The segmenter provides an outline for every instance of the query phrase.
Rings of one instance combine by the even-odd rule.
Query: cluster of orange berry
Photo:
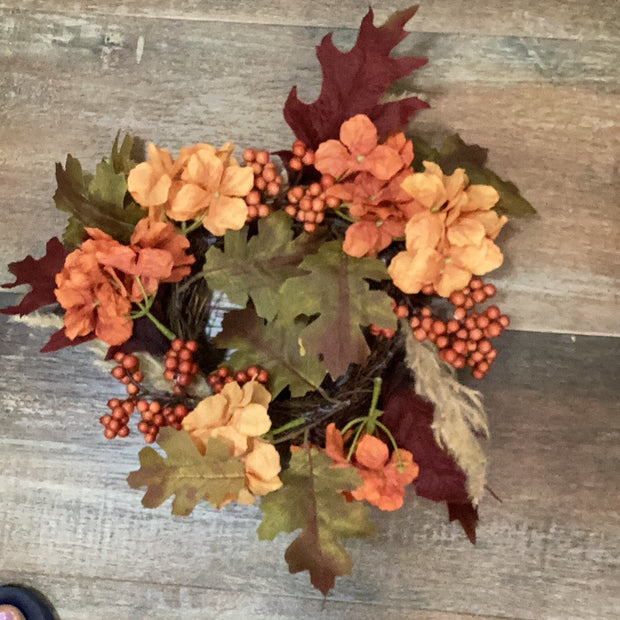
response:
[[[340,200],[333,196],[325,196],[326,190],[334,184],[334,178],[330,175],[323,175],[319,182],[315,182],[306,187],[298,185],[291,187],[287,193],[287,199],[288,203],[284,209],[287,214],[298,221],[303,223],[305,232],[311,233],[315,231],[317,225],[323,222],[324,218],[324,211],[325,207],[336,208],[340,205]]]
[[[266,384],[270,378],[267,370],[253,365],[244,370],[235,371],[227,367],[222,367],[211,373],[207,377],[207,383],[216,394],[222,391],[226,384],[236,381],[241,386],[254,379],[259,383]]]
[[[163,377],[172,383],[172,392],[177,397],[169,398],[165,404],[156,399],[149,401],[144,398],[145,394],[141,383],[144,379],[139,360],[135,355],[119,352],[113,357],[116,364],[111,371],[112,376],[127,387],[128,398],[124,400],[116,398],[110,399],[107,404],[111,412],[100,417],[99,421],[104,427],[104,436],[109,439],[117,437],[125,437],[130,433],[128,425],[129,418],[136,408],[141,414],[141,420],[138,424],[138,429],[144,436],[148,444],[155,440],[160,428],[167,425],[179,430],[183,419],[190,412],[185,404],[178,401],[183,397],[186,388],[192,381],[199,369],[193,358],[198,346],[195,341],[185,341],[176,339],[171,342],[170,348],[165,355]]]
[[[266,202],[270,199],[275,198],[279,193],[283,178],[278,172],[275,165],[270,159],[270,154],[265,150],[256,150],[248,148],[244,150],[242,157],[246,164],[252,168],[254,175],[254,186],[245,199],[248,209],[248,221],[252,220],[258,217],[265,217],[269,215],[270,211],[270,207]]]
[[[470,367],[473,378],[480,379],[486,374],[498,354],[490,339],[498,337],[509,324],[509,317],[501,313],[497,306],[491,305],[481,312],[467,313],[477,304],[482,303],[495,295],[496,289],[492,284],[484,284],[480,278],[473,278],[467,287],[459,291],[455,291],[448,299],[455,307],[453,317],[446,321],[434,316],[430,307],[423,307],[420,314],[412,317],[410,321],[414,337],[419,341],[428,340],[435,343],[439,351],[439,358],[457,368]],[[407,311],[404,306],[398,306],[396,312],[402,314]]]
[[[152,443],[155,441],[160,429],[164,426],[169,426],[181,431],[183,419],[188,415],[189,411],[185,404],[179,403],[162,407],[158,401],[149,402],[145,400],[140,400],[136,403],[136,407],[141,414],[141,419],[137,426],[139,432],[143,434],[146,443]]]
[[[190,385],[199,370],[198,364],[193,361],[194,353],[197,351],[198,345],[196,341],[190,340],[186,342],[177,338],[172,341],[169,349],[165,355],[163,377],[174,384],[172,390],[174,394],[179,395],[183,393],[186,387]]]
[[[108,399],[107,405],[110,410],[110,414],[103,415],[98,419],[104,427],[103,435],[108,439],[112,439],[116,437],[126,437],[129,433],[128,421],[130,416],[134,411],[135,405],[132,399],[121,400],[117,398]]]
[[[296,171],[301,171],[304,166],[310,166],[314,164],[315,158],[315,154],[313,150],[308,148],[304,142],[300,140],[293,141],[292,150],[292,156],[289,162],[290,169]]]

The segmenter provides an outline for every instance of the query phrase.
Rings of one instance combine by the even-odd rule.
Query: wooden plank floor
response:
[[[166,509],[146,512],[123,478],[137,465],[138,437],[122,442],[104,442],[96,419],[117,386],[92,363],[97,357],[86,349],[39,355],[44,333],[0,319],[0,582],[16,581],[38,586],[54,601],[63,620],[198,618],[505,618],[620,618],[620,390],[618,289],[620,106],[618,97],[620,12],[615,1],[508,0],[504,2],[441,0],[424,4],[408,28],[413,32],[398,51],[428,55],[431,63],[399,88],[427,99],[433,107],[417,116],[412,128],[435,140],[457,130],[465,140],[489,147],[491,167],[516,183],[540,213],[534,218],[513,222],[500,241],[508,260],[496,278],[502,308],[512,315],[514,329],[501,339],[499,360],[482,384],[491,423],[490,485],[503,501],[483,499],[478,546],[472,547],[439,506],[414,498],[396,514],[376,514],[379,533],[374,541],[350,541],[356,570],[351,579],[341,579],[324,604],[304,575],[289,576],[283,557],[285,537],[273,544],[257,542],[258,509],[232,506],[218,513],[204,506],[187,519],[172,518]],[[177,1],[0,1],[0,281],[11,281],[5,265],[30,253],[40,255],[48,238],[61,232],[65,218],[52,208],[53,164],[70,152],[91,167],[107,152],[117,129],[139,134],[173,150],[198,140],[280,149],[293,139],[281,115],[282,104],[293,83],[307,101],[315,97],[321,80],[313,48],[329,29],[340,46],[350,46],[368,3],[356,1],[247,0]],[[376,12],[380,20],[407,4],[388,0]],[[136,54],[139,36],[145,41],[142,56]],[[14,298],[1,295],[0,306]]]

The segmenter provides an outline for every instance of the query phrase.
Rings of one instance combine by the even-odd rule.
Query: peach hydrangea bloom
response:
[[[340,140],[328,140],[320,144],[315,154],[314,167],[323,174],[329,174],[337,178],[357,172],[365,171],[369,172],[378,179],[387,180],[393,176],[403,167],[402,158],[396,144],[378,144],[377,129],[368,116],[359,113],[343,123],[340,130]]]
[[[463,169],[457,169],[452,175],[446,176],[437,165],[431,162],[424,162],[425,172],[410,174],[402,183],[402,187],[415,201],[421,210],[413,215],[405,227],[406,250],[397,254],[390,263],[388,271],[395,285],[407,294],[417,293],[426,285],[432,285],[440,296],[447,297],[454,291],[466,286],[473,275],[483,275],[499,267],[503,261],[502,253],[493,242],[507,220],[505,216],[499,217],[492,209],[500,197],[492,186],[480,185],[470,185]]]
[[[405,487],[417,477],[419,472],[419,467],[413,460],[413,456],[409,451],[402,449],[393,452],[390,458],[388,446],[381,440],[371,435],[363,435],[357,444],[352,462],[348,462],[344,455],[344,440],[340,431],[336,429],[334,423],[330,423],[326,429],[326,442],[325,451],[334,461],[336,467],[354,466],[363,480],[363,484],[357,489],[350,493],[352,498],[358,500],[365,500],[385,511],[391,511],[396,510],[402,506],[405,493]]]
[[[59,303],[65,310],[63,321],[66,336],[72,340],[80,336],[86,336],[94,332],[99,339],[112,346],[121,344],[130,338],[133,328],[133,321],[130,316],[131,303],[126,289],[113,270],[102,266],[97,260],[97,252],[104,244],[108,250],[110,245],[107,239],[102,240],[92,239],[84,242],[81,247],[70,253],[66,258],[63,268],[56,276],[55,281],[57,287],[54,292]],[[112,244],[122,251],[123,246],[112,240]]]
[[[131,245],[126,247],[98,228],[85,228],[90,238],[66,258],[63,268],[56,277],[55,296],[66,312],[64,318],[65,333],[70,340],[94,332],[98,338],[110,345],[118,345],[128,340],[132,332],[131,303],[144,301],[143,289],[149,296],[155,293],[160,282],[177,282],[190,273],[190,266],[195,260],[193,256],[184,254],[190,243],[184,236],[176,234],[171,223],[152,222],[146,218],[138,222],[131,237]],[[141,288],[135,277],[140,277]]]
[[[325,193],[326,197],[336,197],[348,210],[350,216],[356,220],[346,230],[343,251],[354,257],[375,256],[396,238],[404,235],[404,228],[409,218],[419,209],[412,197],[401,188],[401,183],[410,173],[409,167],[413,159],[413,145],[402,132],[392,133],[382,144],[378,144],[376,128],[367,116],[360,114],[342,124],[339,141],[331,139],[320,145],[315,155],[315,166],[320,172],[340,178]]]
[[[203,400],[183,419],[183,426],[199,450],[204,453],[210,438],[219,438],[228,444],[231,457],[241,457],[245,468],[245,487],[236,498],[228,497],[226,502],[235,499],[241,503],[253,503],[256,496],[264,495],[281,487],[282,483],[279,478],[280,466],[280,458],[274,446],[259,438],[271,428],[271,421],[267,412],[271,396],[268,390],[257,381],[250,381],[242,387],[236,382],[228,383],[220,393],[210,396]]]
[[[254,178],[251,167],[241,167],[232,155],[233,147],[231,143],[226,143],[218,150],[208,144],[199,143],[191,147],[184,147],[174,162],[166,149],[161,149],[151,144],[148,149],[149,159],[131,170],[127,182],[129,191],[139,205],[149,209],[149,219],[160,220],[164,214],[174,221],[187,221],[201,218],[204,227],[215,235],[223,235],[227,229],[238,230],[245,224],[247,216],[247,206],[243,198],[252,190]]]

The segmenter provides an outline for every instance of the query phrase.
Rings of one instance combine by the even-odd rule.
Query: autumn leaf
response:
[[[145,142],[141,138],[126,134],[119,148],[119,133],[116,137],[112,147],[110,161],[115,173],[123,173],[126,177],[134,167],[145,160]]]
[[[466,534],[472,544],[476,544],[476,528],[479,520],[478,513],[478,509],[471,502],[461,503],[455,503],[447,502],[450,523],[451,521],[458,520]]]
[[[458,519],[470,541],[475,544],[475,530],[477,523],[477,511],[471,503],[466,487],[466,476],[451,456],[442,450],[436,443],[431,426],[433,422],[433,405],[419,396],[412,388],[408,373],[400,369],[394,369],[385,383],[382,396],[383,406],[382,422],[391,432],[398,446],[411,451],[419,468],[419,475],[412,483],[417,495],[434,501],[447,503],[450,520]]]
[[[46,305],[56,303],[56,298],[54,294],[56,274],[61,271],[68,253],[58,238],[54,237],[47,242],[45,255],[39,259],[35,259],[30,255],[20,261],[10,263],[8,269],[16,278],[15,282],[1,285],[5,288],[11,288],[26,284],[32,288],[16,306],[9,306],[0,310],[4,314],[18,314],[22,316]]]
[[[325,595],[334,585],[336,576],[351,575],[352,561],[342,544],[342,539],[353,537],[368,537],[374,535],[374,526],[369,520],[367,507],[360,502],[348,503],[341,491],[352,491],[362,483],[354,468],[334,468],[330,457],[314,448],[307,448],[293,453],[289,467],[281,476],[283,487],[263,498],[260,505],[264,517],[257,531],[260,540],[272,540],[277,534],[301,529],[300,533],[287,549],[284,555],[291,573],[309,570],[311,583]]]
[[[151,447],[144,447],[139,454],[141,468],[130,473],[127,480],[131,488],[148,487],[141,503],[147,508],[156,508],[173,495],[172,514],[185,516],[190,514],[201,499],[205,499],[214,506],[219,507],[231,496],[236,497],[240,490],[244,488],[244,466],[240,459],[229,456],[229,447],[224,441],[217,439],[210,439],[204,456],[199,452],[187,432],[165,428],[160,431],[157,442],[166,453],[166,459]]]
[[[500,198],[494,209],[499,215],[520,216],[535,214],[536,210],[519,192],[518,188],[512,182],[503,180],[485,165],[487,158],[488,150],[477,145],[468,145],[460,138],[459,134],[454,134],[446,139],[439,150],[435,149],[419,136],[412,136],[415,156],[413,167],[418,171],[423,171],[422,161],[432,161],[438,164],[445,174],[452,174],[456,168],[464,168],[471,184],[490,185],[494,187],[499,194]]]
[[[112,163],[104,159],[98,164],[94,175],[84,173],[78,160],[68,154],[64,168],[60,163],[56,163],[56,178],[58,187],[54,199],[57,208],[70,214],[69,222],[63,236],[65,244],[74,247],[79,246],[82,241],[84,226],[97,228],[110,235],[121,243],[128,244],[136,223],[144,216],[143,210],[132,202],[125,208],[125,198],[127,190],[125,174],[121,172],[116,172]]]
[[[318,253],[306,257],[299,268],[308,271],[307,275],[288,279],[280,289],[282,312],[282,320],[290,320],[301,314],[308,316],[320,315],[300,333],[304,347],[311,353],[322,356],[326,368],[334,378],[343,375],[351,363],[363,364],[370,352],[361,328],[373,323],[385,328],[396,328],[396,319],[390,305],[390,299],[383,291],[370,291],[366,278],[378,281],[389,278],[384,263],[378,259],[368,257],[360,258],[352,257],[343,252],[341,241],[332,241],[322,245]]]
[[[222,330],[213,341],[218,348],[235,349],[229,360],[229,364],[235,368],[246,368],[251,365],[258,365],[266,369],[270,376],[270,390],[274,398],[288,385],[293,397],[301,396],[319,387],[326,373],[325,369],[317,357],[306,353],[299,345],[300,332],[304,324],[284,323],[278,320],[267,323],[255,314],[252,308],[229,311],[222,321]]]
[[[65,328],[63,327],[52,334],[47,343],[41,348],[40,352],[45,353],[49,353],[54,352],[66,347],[72,347],[87,342],[96,338],[94,332],[85,336],[78,336],[72,340],[68,338],[65,332]]]
[[[426,64],[427,59],[410,56],[391,58],[390,54],[393,48],[408,35],[402,28],[413,16],[417,10],[417,5],[407,9],[396,12],[382,27],[373,26],[373,11],[369,11],[362,21],[355,46],[348,52],[342,52],[333,45],[331,33],[325,36],[316,51],[323,75],[321,91],[317,100],[310,104],[302,103],[297,96],[297,88],[293,87],[284,106],[284,118],[296,136],[311,148],[315,149],[325,140],[338,138],[340,126],[343,122],[357,114],[365,114],[370,117],[382,136],[407,123],[418,110],[430,107],[415,96],[395,101],[380,103],[381,98],[393,83]]]
[[[278,289],[286,279],[301,274],[298,266],[305,256],[315,252],[321,237],[304,233],[293,239],[291,220],[284,212],[277,212],[258,222],[258,234],[248,238],[248,228],[244,227],[241,231],[227,231],[224,240],[224,250],[213,247],[207,252],[203,273],[211,289],[225,292],[231,303],[244,307],[250,297],[253,302],[258,315],[271,321],[279,309]]]

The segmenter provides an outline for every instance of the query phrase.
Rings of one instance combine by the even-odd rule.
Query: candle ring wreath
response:
[[[501,266],[504,258],[495,240],[508,218],[535,212],[514,186],[485,167],[486,150],[452,136],[438,149],[401,130],[427,103],[414,96],[384,101],[387,88],[427,62],[427,58],[390,56],[393,49],[407,34],[403,29],[418,7],[396,12],[383,26],[374,26],[372,9],[363,19],[354,48],[342,53],[327,34],[316,49],[323,76],[319,98],[307,105],[291,89],[283,113],[295,137],[290,148],[276,153],[246,147],[238,161],[229,142],[217,147],[204,143],[182,148],[175,159],[168,150],[131,136],[115,139],[111,153],[89,174],[72,155],[56,167],[55,206],[69,215],[62,239],[51,238],[41,259],[29,257],[8,266],[17,279],[4,287],[32,286],[18,305],[2,309],[7,314],[52,317],[59,327],[41,351],[48,352],[88,342],[102,350],[122,394],[109,400],[99,419],[106,439],[127,437],[132,417],[148,445],[139,452],[140,467],[127,476],[131,488],[146,488],[142,505],[154,509],[172,497],[172,514],[188,516],[201,500],[219,508],[233,501],[251,505],[260,496],[259,539],[271,539],[283,532],[299,532],[284,554],[290,572],[309,571],[311,583],[325,595],[334,585],[336,576],[352,574],[352,562],[342,539],[374,535],[369,504],[387,512],[401,508],[406,491],[447,505],[449,520],[457,520],[474,543],[479,502],[486,488],[486,460],[478,440],[489,435],[480,393],[460,382],[459,373],[482,379],[496,358],[495,340],[510,322],[495,304],[481,307],[496,294],[495,286],[479,278]]]

